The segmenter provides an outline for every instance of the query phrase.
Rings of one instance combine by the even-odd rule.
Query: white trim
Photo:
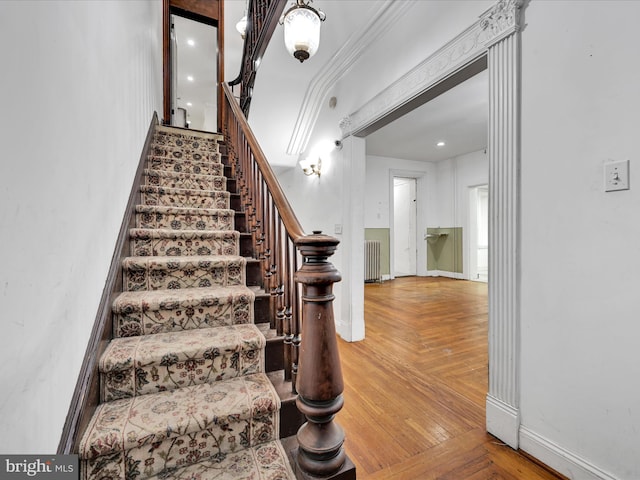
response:
[[[451,76],[482,56],[487,55],[489,82],[489,177],[490,193],[489,216],[490,220],[489,265],[490,274],[489,303],[489,392],[487,398],[487,430],[516,449],[518,445],[520,390],[520,271],[519,267],[520,253],[520,93],[520,11],[525,0],[497,0],[473,25],[340,122],[340,126],[345,137],[356,135],[384,117],[406,105],[410,101]],[[350,255],[356,255],[358,246],[352,245]]]
[[[519,12],[524,0],[500,0],[480,16],[479,20],[465,30],[404,75],[379,93],[360,108],[341,120],[340,125],[344,136],[356,135],[370,125],[383,118],[477,59],[486,54],[488,48],[507,37],[519,31]]]
[[[520,427],[520,448],[524,451],[533,456],[558,472],[572,479],[587,480],[622,480],[613,475],[600,469],[579,456],[572,453],[540,435],[539,435],[525,427]]]
[[[486,427],[487,431],[498,438],[511,447],[515,449],[519,448],[519,435],[520,417],[519,410],[507,404],[499,399],[488,394],[486,398]]]
[[[438,270],[428,270],[426,276],[435,277],[443,277],[461,280],[466,280],[465,274],[461,273],[453,272]]]
[[[423,244],[423,232],[426,232],[427,225],[424,219],[425,218],[424,211],[426,208],[426,192],[421,184],[421,180],[427,176],[427,172],[410,170],[396,169],[389,169],[389,221],[390,243],[389,257],[390,263],[390,276],[395,279],[395,262],[394,253],[395,243],[394,236],[395,214],[394,177],[413,178],[416,182],[416,275],[423,276],[426,274],[426,265],[427,259],[426,248],[419,250]]]
[[[324,100],[327,94],[349,69],[371,43],[389,30],[411,5],[411,2],[396,2],[392,0],[385,0],[372,17],[370,21],[351,36],[320,70],[315,77],[309,84],[304,98],[286,151],[287,155],[300,155],[306,148],[314,128]]]

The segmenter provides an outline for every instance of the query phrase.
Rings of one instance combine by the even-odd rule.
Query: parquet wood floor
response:
[[[406,277],[380,284],[368,284],[365,288],[366,339],[361,342],[349,343],[339,340],[345,387],[345,406],[336,417],[347,433],[346,450],[356,465],[358,480],[484,480],[493,479],[516,480],[547,480],[564,478],[547,470],[485,432],[485,400],[488,372],[487,343],[487,284],[442,278]]]

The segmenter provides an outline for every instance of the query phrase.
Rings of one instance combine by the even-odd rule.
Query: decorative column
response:
[[[297,465],[305,476],[335,478],[345,463],[346,457],[343,447],[344,431],[333,419],[343,405],[343,381],[336,337],[333,309],[333,284],[341,280],[340,272],[326,259],[334,254],[339,241],[318,231],[295,242],[303,258],[303,264],[296,274],[296,281],[302,284],[302,341],[300,347],[299,366],[296,384],[298,394],[297,407],[307,417],[307,422],[298,430],[297,437],[299,447],[296,460]]]
[[[518,218],[520,205],[520,99],[521,82],[520,59],[520,11],[523,4],[522,0],[501,0],[481,17],[480,26],[485,32],[485,44],[488,49],[489,107],[489,120],[488,133],[490,201],[489,206],[489,270],[490,274],[489,295],[489,390],[486,401],[487,430],[512,447],[518,448],[520,419],[519,406],[519,351],[520,325],[519,312],[520,274],[518,260],[520,253],[520,238]]]

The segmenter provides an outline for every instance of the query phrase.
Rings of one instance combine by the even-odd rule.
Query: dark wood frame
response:
[[[133,182],[123,220],[120,229],[104,288],[75,389],[73,395],[57,451],[58,454],[70,454],[77,453],[81,436],[89,422],[99,402],[100,393],[98,362],[112,336],[112,311],[111,307],[115,298],[122,290],[122,260],[130,254],[129,229],[135,226],[135,208],[141,198],[140,187],[145,166],[153,138],[155,127],[159,123],[157,113],[154,112]]]
[[[170,49],[171,21],[171,15],[175,14],[196,21],[217,27],[217,71],[218,75],[216,91],[218,106],[223,102],[223,95],[221,87],[224,79],[224,0],[164,0],[162,5],[163,11],[163,117],[162,122],[165,126],[171,123],[171,53]],[[222,124],[221,107],[218,108],[218,130]]]

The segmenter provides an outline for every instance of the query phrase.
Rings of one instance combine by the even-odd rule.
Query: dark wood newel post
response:
[[[333,419],[343,406],[343,380],[336,337],[333,309],[333,284],[341,280],[340,272],[327,260],[335,251],[339,241],[314,230],[313,235],[304,236],[295,243],[303,258],[303,263],[295,277],[296,281],[302,284],[302,329],[298,373],[296,384],[298,394],[297,403],[298,408],[308,420],[297,432],[298,447],[297,464],[303,472],[314,477],[328,477],[338,472],[345,462],[346,457],[343,447],[344,431]]]

